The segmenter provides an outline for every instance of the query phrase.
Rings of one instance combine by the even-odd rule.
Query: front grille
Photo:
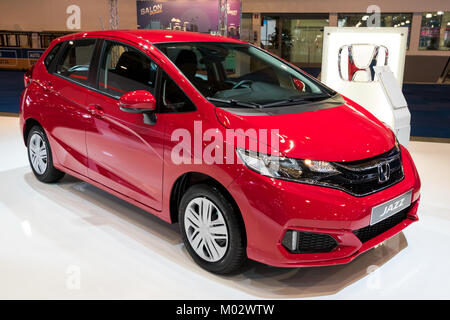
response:
[[[288,230],[283,238],[282,243],[290,252],[295,253],[312,253],[329,252],[333,250],[337,245],[336,240],[331,236],[327,234],[316,233],[306,232],[300,231]]]
[[[408,207],[392,216],[381,221],[373,225],[368,226],[354,231],[353,232],[359,239],[362,243],[366,242],[387,231],[400,223],[407,218],[407,213],[410,208]]]
[[[339,189],[356,196],[364,196],[384,189],[400,181],[404,178],[404,174],[402,164],[400,151],[396,146],[393,149],[381,155],[368,159],[350,162],[332,162],[334,164],[341,173],[319,180],[332,185],[338,186]],[[390,176],[388,180],[384,182],[379,182],[379,177],[378,166],[383,163],[389,163],[390,171]]]

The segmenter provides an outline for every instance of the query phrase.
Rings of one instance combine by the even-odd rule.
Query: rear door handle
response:
[[[104,116],[104,112],[100,106],[98,105],[92,104],[88,106],[88,110],[91,115],[98,118],[102,118]]]

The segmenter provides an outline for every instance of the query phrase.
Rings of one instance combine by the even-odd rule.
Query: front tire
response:
[[[192,186],[188,189],[182,198],[179,208],[179,222],[184,244],[190,255],[198,265],[211,272],[219,274],[227,274],[235,272],[241,268],[246,261],[245,248],[245,239],[244,232],[239,219],[239,214],[232,205],[216,187],[202,184]]]
[[[36,178],[42,182],[49,183],[55,182],[61,179],[64,175],[64,173],[54,167],[52,159],[52,154],[49,142],[45,133],[41,126],[33,126],[29,133],[27,140],[28,156],[31,168]]]

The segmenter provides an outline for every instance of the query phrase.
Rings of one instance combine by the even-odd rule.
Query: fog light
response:
[[[298,246],[298,231],[288,230],[285,235],[282,242],[283,245],[292,252],[296,251]]]

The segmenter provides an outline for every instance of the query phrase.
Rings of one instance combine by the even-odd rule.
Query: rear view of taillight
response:
[[[25,89],[31,82],[32,78],[32,74],[34,66],[33,66],[24,73],[24,83]]]

